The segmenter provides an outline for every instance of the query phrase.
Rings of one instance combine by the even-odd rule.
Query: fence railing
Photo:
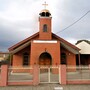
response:
[[[23,66],[17,67],[8,67],[8,65],[4,64],[6,65],[2,65],[1,68],[1,75],[0,86],[15,85],[37,85],[42,82],[55,83],[66,84],[65,80],[64,82],[63,79],[60,79],[60,75],[61,77],[65,77],[63,76],[66,75],[65,73],[64,75],[62,74],[66,72],[61,73],[63,72],[62,71],[63,67],[65,71],[66,68],[64,64],[64,68],[63,66],[44,66],[44,67],[37,65],[32,66],[34,67],[21,67]],[[48,81],[43,81],[46,80]]]
[[[90,80],[90,66],[75,66],[77,67],[73,66],[67,66],[66,71],[67,69],[67,76],[66,74],[67,80],[74,80],[72,81],[77,80],[82,80],[82,81],[86,80]]]
[[[17,82],[22,81],[26,81],[24,82],[33,80],[33,67],[9,67],[8,70],[8,80],[9,82],[14,81],[19,81]]]

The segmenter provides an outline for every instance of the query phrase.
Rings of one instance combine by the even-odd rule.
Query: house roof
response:
[[[10,52],[14,52],[14,53],[20,50],[26,46],[30,44],[30,41],[36,39],[34,38],[39,36],[39,32],[38,32],[33,35],[29,37],[14,45],[8,49]],[[78,53],[80,49],[78,48],[74,45],[68,42],[60,37],[53,33],[52,32],[52,37],[53,37],[58,40],[59,40],[62,46],[63,46],[70,51],[76,54],[78,54]],[[26,44],[25,45],[25,43],[26,43]]]
[[[86,40],[79,40],[78,42],[77,40],[76,46],[81,49],[80,52],[80,54],[90,54],[90,41]]]
[[[9,52],[4,52],[0,51],[0,54],[9,54]]]
[[[86,40],[80,40],[78,41],[77,41],[76,45],[82,42],[83,41],[89,44],[90,44],[90,41]]]

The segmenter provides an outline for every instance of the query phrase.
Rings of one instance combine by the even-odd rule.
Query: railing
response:
[[[67,70],[66,68],[67,72],[67,80],[71,81],[69,80],[74,81],[76,80],[79,81],[79,80],[82,81],[90,80],[90,66],[75,66],[77,67],[73,66],[67,66]]]
[[[27,82],[25,81],[29,81],[33,80],[33,68],[31,67],[9,67],[8,70],[8,81],[10,82],[17,81],[18,82],[23,81]]]

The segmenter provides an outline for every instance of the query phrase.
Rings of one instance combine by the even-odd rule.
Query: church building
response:
[[[50,11],[46,9],[43,9],[39,14],[38,20],[39,22],[39,32],[38,32],[33,35],[29,37],[24,40],[23,40],[9,48],[9,52],[13,55],[12,64],[12,66],[22,66],[39,65],[58,65],[63,64],[76,66],[76,55],[80,53],[79,52],[80,49],[70,43],[62,38],[53,33],[52,32],[52,17]]]

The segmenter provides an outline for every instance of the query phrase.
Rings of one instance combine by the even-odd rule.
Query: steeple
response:
[[[50,13],[49,10],[45,9],[47,8],[45,7],[49,5],[45,3],[47,2],[43,3],[45,4],[41,4],[44,5],[44,9],[41,11],[39,15],[43,17],[48,17],[52,15]]]
[[[42,11],[38,14],[40,15],[39,18],[39,39],[44,40],[51,40],[51,33],[52,35],[51,28],[51,18],[52,20],[51,14],[47,8],[46,10],[46,7],[48,4],[47,5],[45,1],[45,4],[43,4],[45,7],[45,9],[41,10]]]

